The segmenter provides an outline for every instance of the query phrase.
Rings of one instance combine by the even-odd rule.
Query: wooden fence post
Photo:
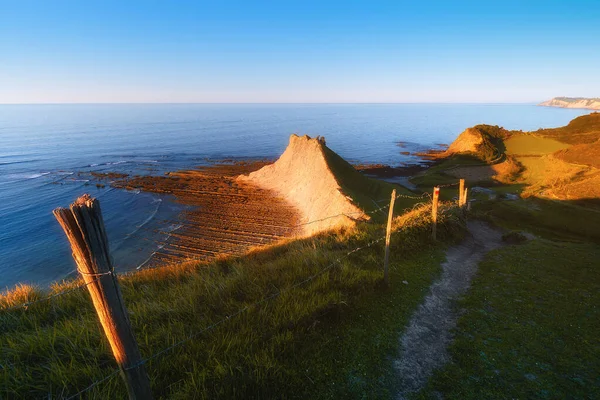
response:
[[[439,187],[434,187],[433,191],[432,210],[432,238],[436,241],[437,221],[438,202],[439,200],[439,191],[440,191]]]
[[[466,188],[464,189],[463,200],[463,207],[465,211],[465,213],[468,211],[470,211],[470,205],[468,202],[468,188]]]
[[[384,265],[384,282],[387,286],[389,283],[389,274],[388,270],[389,260],[389,249],[391,237],[391,231],[395,200],[396,196],[396,189],[393,189],[391,196],[387,225],[386,236],[385,248]]]
[[[56,208],[53,213],[65,232],[71,245],[73,257],[88,289],[94,306],[126,385],[130,399],[140,400],[153,399],[150,385],[132,329],[110,258],[107,238],[99,202],[88,195],[84,195],[71,204],[70,209]]]
[[[459,184],[459,198],[458,203],[459,207],[463,207],[465,204],[464,193],[465,187],[464,189],[465,181],[464,179],[460,179]]]

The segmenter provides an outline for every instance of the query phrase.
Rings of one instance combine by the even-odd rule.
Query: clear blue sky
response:
[[[217,0],[188,2],[174,1],[118,1],[0,0],[0,103],[123,102],[534,102],[557,96],[600,97],[600,1],[559,0],[445,1],[292,1],[282,0],[265,2]]]

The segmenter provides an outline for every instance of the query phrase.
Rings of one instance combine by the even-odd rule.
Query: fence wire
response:
[[[12,306],[0,309],[0,312],[9,311],[17,309],[27,310],[29,306],[42,302],[48,301],[53,299],[70,293],[87,286],[96,280],[95,278],[94,280],[77,286],[41,299],[26,302]],[[388,208],[389,208],[390,203],[373,210],[364,212],[342,213],[315,220],[300,224],[290,226],[290,229],[301,227],[335,218],[345,216],[349,218],[353,215],[368,215],[378,213]],[[413,196],[401,194],[396,195],[395,199],[404,198],[414,200],[419,200],[432,197],[428,192],[425,192],[421,195],[417,196]],[[163,244],[163,242],[156,241],[140,236],[137,234],[131,234],[127,237],[136,237],[146,241],[151,241],[158,244]],[[154,252],[149,258],[142,263],[143,264],[135,270],[140,270],[154,256]],[[458,185],[458,183],[450,185],[440,186],[441,187]],[[161,268],[159,265],[158,267],[150,268],[151,269]]]
[[[102,275],[106,274],[101,274],[90,281],[86,283],[85,282],[74,287],[54,294],[43,298],[30,301],[20,304],[15,305],[5,308],[1,309],[0,311],[10,311],[15,309],[19,309],[28,310],[29,306],[39,303],[47,301],[70,293],[87,286],[100,279]]]
[[[226,316],[214,323],[169,346],[146,358],[134,365],[127,368],[127,370],[136,368],[164,355],[177,348],[184,345],[193,339],[229,321],[253,308],[261,306],[261,305],[309,282],[322,275],[355,253],[370,247],[384,240],[387,237],[383,236],[362,246],[360,246],[346,253],[322,269],[303,280],[289,287],[267,296],[256,302],[244,307],[232,314]],[[29,306],[56,298],[73,292],[87,286],[100,279],[104,274],[99,274],[90,281],[43,298],[1,309],[0,312],[18,309],[28,310]],[[390,207],[389,203],[376,209],[366,212],[346,213],[342,213],[296,225],[289,227],[292,228],[301,227],[331,219],[343,216],[349,217],[356,214],[365,215],[378,213]],[[111,373],[100,379],[92,383],[87,387],[75,394],[67,398],[69,400],[78,397],[115,376],[119,373],[120,369],[116,368]],[[401,194],[396,195],[395,199],[403,198],[414,200],[421,200],[429,198],[427,202],[419,202],[403,210],[403,213],[410,209],[414,210],[418,207],[428,203],[432,197],[427,191],[421,195],[417,196],[413,196]],[[458,182],[453,184],[439,185],[438,187],[448,187],[460,185]],[[399,232],[397,231],[391,233],[394,234]]]
[[[347,258],[358,251],[363,250],[383,241],[386,237],[384,236],[372,241],[365,245],[357,247],[337,259],[322,269],[303,280],[291,286],[265,297],[254,303],[244,307],[232,314],[226,316],[214,323],[204,328],[144,359],[138,363],[127,368],[127,370],[134,369],[171,351],[187,343],[193,339],[241,315],[249,310],[262,305],[263,304],[307,283],[322,275]],[[84,389],[66,400],[70,400],[79,396],[106,381],[118,374],[120,370],[117,368],[106,376],[94,382]]]

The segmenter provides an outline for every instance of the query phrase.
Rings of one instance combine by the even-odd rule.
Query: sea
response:
[[[283,152],[292,133],[325,137],[329,147],[351,162],[388,164],[394,166],[419,162],[411,153],[451,143],[465,128],[478,124],[500,125],[508,129],[532,130],[565,125],[572,119],[590,111],[541,107],[531,104],[87,104],[65,105],[0,105],[0,291],[22,283],[44,286],[76,275],[68,241],[51,213],[54,208],[67,206],[80,195],[87,193],[100,200],[116,271],[123,272],[143,268],[152,254],[179,224],[183,207],[168,196],[110,188],[110,180],[97,181],[90,172],[163,175],[168,172],[205,165],[223,160],[277,157]]]

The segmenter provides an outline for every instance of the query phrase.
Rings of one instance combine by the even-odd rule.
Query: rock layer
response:
[[[561,97],[557,97],[550,100],[543,102],[538,105],[542,106],[568,108],[588,109],[595,110],[600,110],[600,98],[577,98]]]
[[[299,236],[309,236],[319,232],[343,226],[353,226],[356,220],[363,219],[369,219],[367,215],[353,203],[352,199],[344,195],[340,186],[328,163],[325,153],[325,142],[323,138],[312,138],[304,136],[291,135],[288,147],[276,162],[250,174],[239,176],[238,180],[248,182],[262,188],[274,191],[298,209],[301,216]]]

